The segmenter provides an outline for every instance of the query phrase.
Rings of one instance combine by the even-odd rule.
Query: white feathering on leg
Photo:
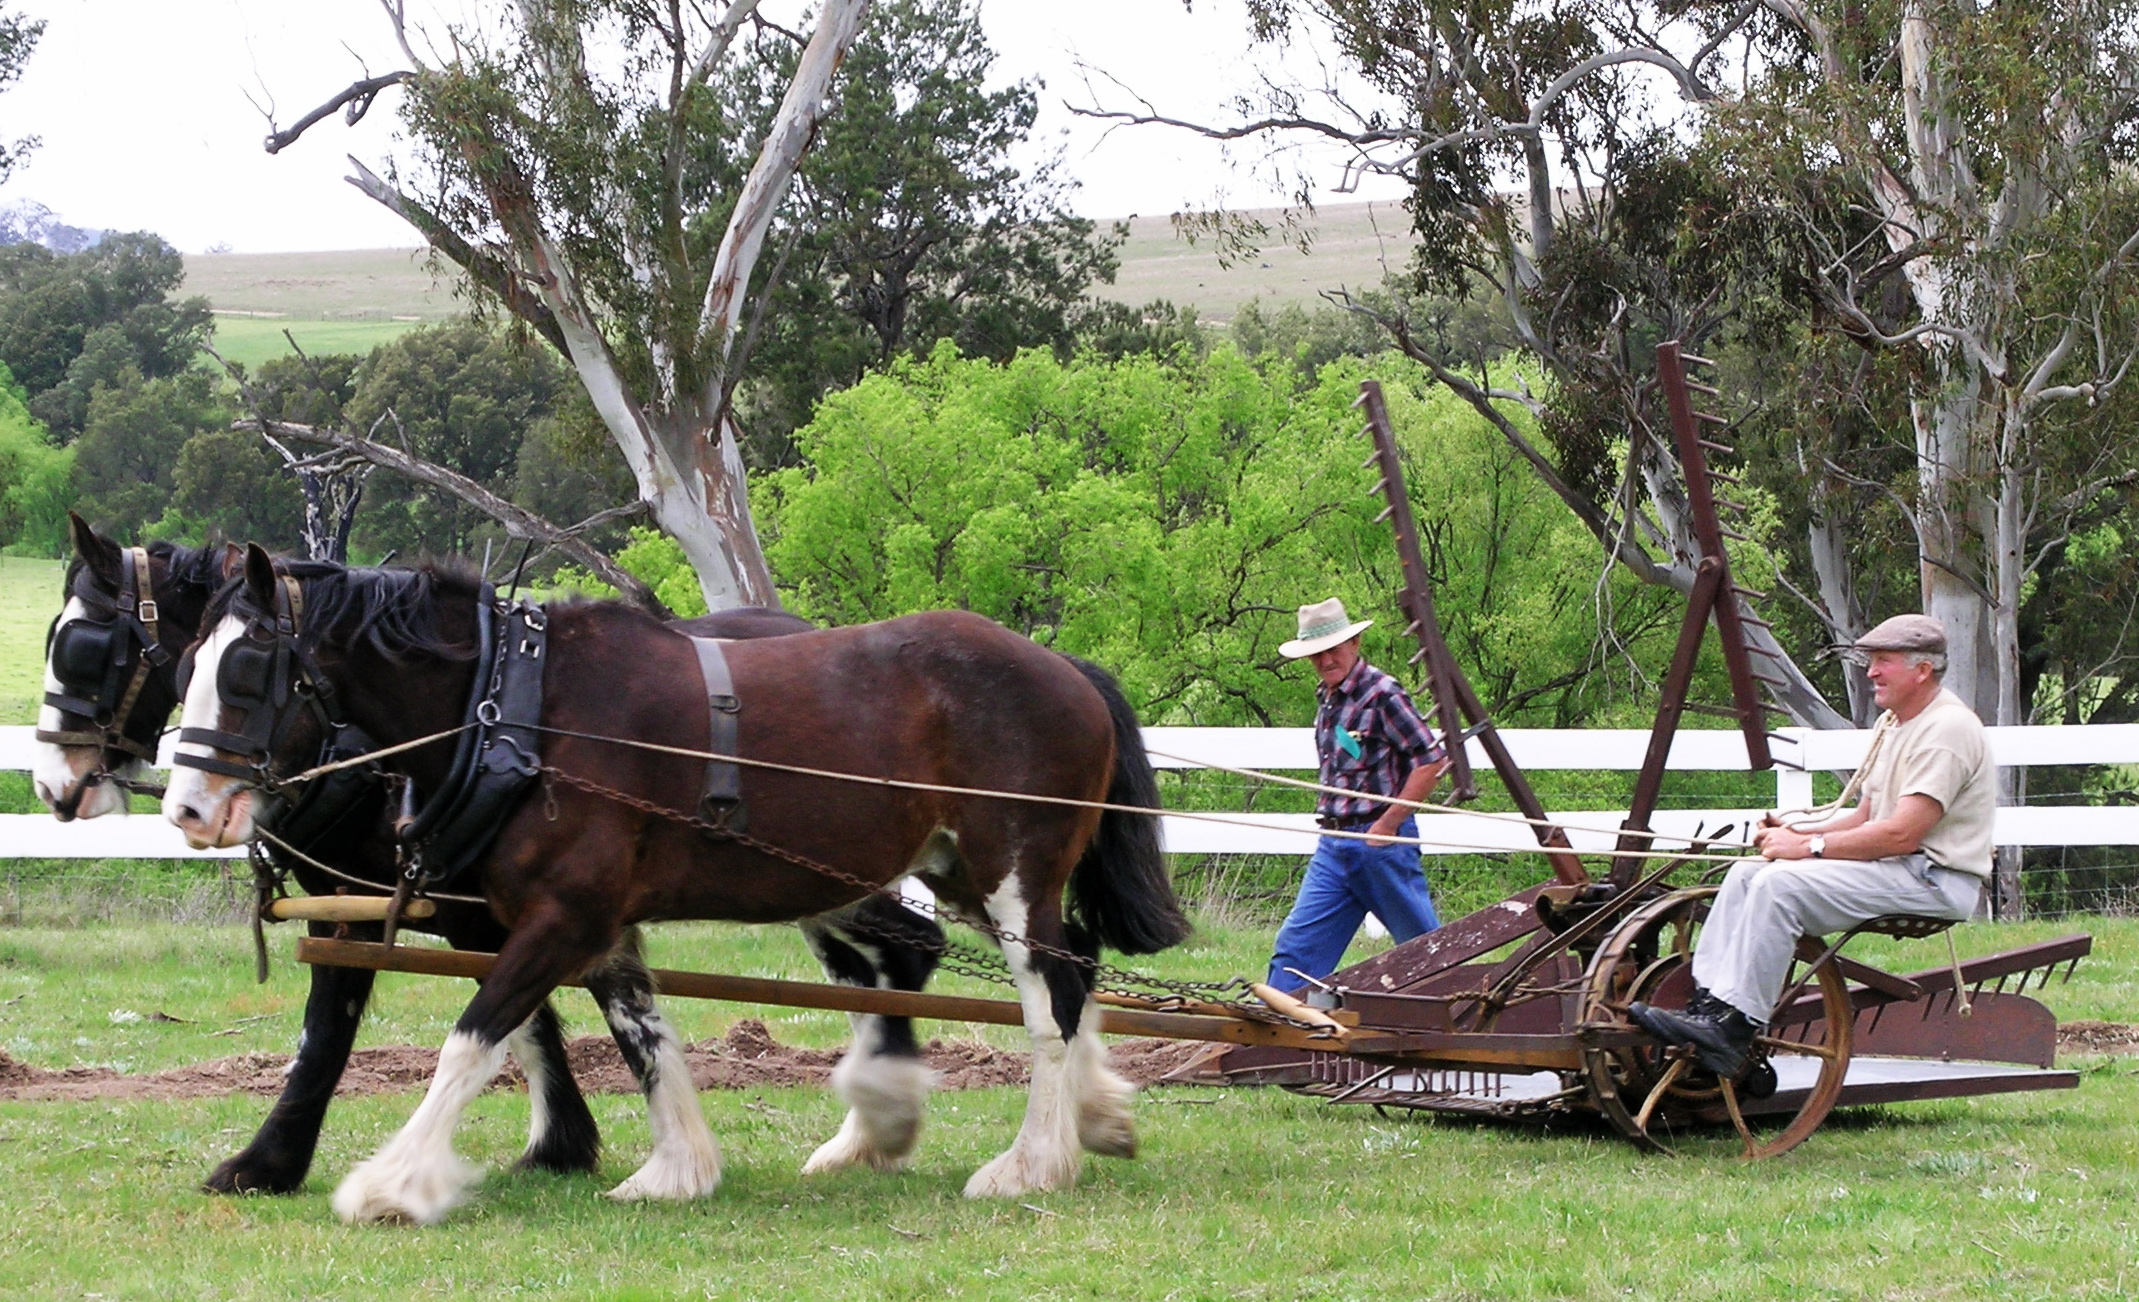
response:
[[[1078,1107],[1074,1086],[1067,1076],[1069,1049],[1053,1016],[1050,990],[1022,943],[1004,940],[1001,947],[1017,986],[1027,1029],[1034,1046],[1027,1112],[1011,1148],[986,1164],[970,1178],[963,1193],[968,1197],[1012,1197],[1031,1192],[1071,1188],[1081,1166]],[[1027,912],[1013,872],[986,902],[989,920],[1006,934],[1025,935]]]
[[[1079,1141],[1084,1149],[1107,1157],[1132,1158],[1136,1155],[1137,1141],[1130,1103],[1136,1088],[1110,1068],[1105,1044],[1099,1033],[1100,1008],[1095,1001],[1088,1001],[1080,1018],[1079,1031],[1070,1044],[1065,1076],[1074,1097]]]
[[[875,1054],[866,1044],[858,1041],[835,1069],[831,1081],[835,1094],[850,1107],[839,1133],[819,1147],[802,1168],[805,1175],[859,1165],[878,1170],[896,1170],[905,1164],[918,1141],[927,1099],[936,1082],[936,1073],[916,1058]]]
[[[452,1149],[452,1136],[462,1112],[496,1074],[506,1052],[504,1043],[485,1045],[472,1034],[455,1030],[441,1049],[438,1068],[424,1099],[412,1118],[378,1153],[349,1172],[332,1197],[333,1210],[347,1223],[403,1220],[419,1224],[434,1224],[456,1205],[464,1191],[480,1177],[480,1172],[461,1160]]]
[[[621,1201],[648,1199],[684,1200],[712,1193],[722,1178],[720,1149],[704,1118],[686,1060],[675,1034],[657,1012],[643,1019],[646,1026],[658,1033],[658,1045],[652,1057],[653,1085],[647,1095],[650,1128],[655,1141],[653,1153],[637,1172],[607,1193],[608,1197]]]

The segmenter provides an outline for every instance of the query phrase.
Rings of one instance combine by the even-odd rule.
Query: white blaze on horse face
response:
[[[253,840],[250,788],[230,777],[184,766],[174,766],[163,804],[164,816],[185,833],[189,844],[196,849],[241,845]],[[244,620],[227,615],[195,654],[192,676],[179,720],[182,728],[219,729],[223,708],[218,689],[220,660],[229,646],[245,635]],[[179,742],[178,752],[209,757],[214,749],[201,743]]]
[[[56,806],[78,779],[95,768],[100,755],[96,746],[64,746],[38,740],[32,778],[38,797],[49,806]],[[100,783],[83,794],[75,812],[77,818],[91,818],[110,813],[125,813],[126,793],[108,783]],[[87,616],[87,608],[79,598],[69,596],[55,631],[53,646],[58,646],[58,632],[72,622]],[[53,733],[64,728],[63,714],[56,706],[40,703],[37,728]],[[44,692],[48,694],[65,692],[56,676],[48,653],[44,669]]]

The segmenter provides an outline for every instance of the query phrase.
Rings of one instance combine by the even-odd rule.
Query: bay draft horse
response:
[[[1098,948],[1154,953],[1188,934],[1150,815],[964,793],[912,791],[745,766],[742,787],[750,838],[830,869],[830,873],[703,831],[661,811],[693,810],[705,779],[701,762],[616,743],[618,737],[694,751],[710,736],[706,692],[692,644],[643,614],[609,602],[552,607],[543,698],[544,788],[517,806],[479,870],[481,892],[510,931],[495,965],[444,1044],[430,1090],[409,1123],[338,1186],[332,1205],[348,1221],[440,1219],[476,1176],[451,1149],[458,1117],[497,1071],[509,1038],[561,981],[638,965],[618,944],[633,924],[665,918],[798,922],[836,980],[878,986],[917,987],[934,962],[928,941],[867,920],[883,889],[912,874],[934,891],[941,908],[992,935],[1010,968],[1034,1049],[1029,1107],[1013,1145],[968,1180],[967,1196],[1010,1196],[1073,1184],[1084,1150],[1127,1157],[1135,1151],[1129,1086],[1108,1068],[1090,988]],[[744,758],[929,784],[1157,808],[1157,791],[1134,714],[1107,675],[970,614],[944,612],[728,646]],[[455,729],[474,688],[475,582],[453,571],[384,572],[287,562],[301,593],[300,659],[381,748]],[[855,1016],[856,1042],[833,1076],[849,1115],[804,1169],[901,1166],[913,1150],[930,1081],[906,1030],[881,1017]],[[649,1016],[631,1055],[643,1064],[654,1152],[619,1191],[627,1196],[693,1198],[717,1187],[720,1161],[673,1031]],[[187,727],[235,732],[252,708],[223,681],[233,647],[277,639],[278,576],[268,555],[250,548],[242,576],[208,610],[181,719]],[[220,774],[178,769],[164,812],[197,847],[248,842],[261,786]],[[433,743],[386,760],[424,792],[438,789],[453,748]],[[268,764],[287,776],[310,755],[303,711],[290,711]],[[599,783],[629,800],[584,791],[564,778]]]
[[[71,515],[74,551],[64,582],[65,602],[48,642],[39,732],[50,739],[37,742],[35,790],[63,821],[126,813],[125,783],[143,779],[167,717],[178,701],[175,665],[199,631],[203,614],[245,553],[236,547],[190,548],[162,541],[146,543],[147,575],[135,577],[132,596],[154,602],[151,635],[162,651],[124,713],[68,711],[59,702],[92,706],[109,677],[128,682],[146,648],[130,642],[125,613],[127,548]],[[202,1183],[208,1193],[290,1193],[301,1187],[376,981],[372,970],[313,965],[298,1047],[280,1095],[249,1144],[216,1166]],[[559,1172],[593,1172],[601,1154],[599,1129],[569,1070],[559,1018],[547,999],[509,1041],[530,1087],[530,1134],[519,1167]],[[282,825],[276,831],[310,857],[389,894],[398,869],[383,783],[356,779],[319,794],[338,808],[308,808],[302,819],[311,836]],[[593,992],[620,1044],[635,1046],[654,1004],[644,969],[622,963]],[[493,952],[508,933],[486,905],[440,899],[434,917],[404,921],[404,928],[440,935],[457,948]],[[678,623],[691,635],[737,639],[778,636],[814,627],[786,612],[744,607]],[[350,885],[300,860],[278,857],[302,890],[329,895]],[[378,941],[382,924],[312,922],[310,934]],[[923,928],[926,921],[906,913],[904,925]],[[126,749],[104,743],[117,737],[132,743]]]

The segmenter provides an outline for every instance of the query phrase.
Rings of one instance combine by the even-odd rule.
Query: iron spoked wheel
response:
[[[1637,1146],[1657,1153],[1674,1151],[1663,1137],[1727,1116],[1741,1136],[1747,1160],[1776,1156],[1804,1141],[1823,1122],[1839,1097],[1849,1062],[1853,1012],[1845,980],[1830,960],[1809,976],[1793,976],[1787,987],[1793,991],[1817,984],[1821,1025],[1809,1029],[1802,1040],[1763,1033],[1755,1044],[1760,1058],[1751,1075],[1770,1069],[1771,1060],[1798,1058],[1817,1064],[1812,1084],[1786,1125],[1763,1138],[1753,1134],[1739,1108],[1743,1084],[1733,1087],[1699,1066],[1686,1050],[1669,1050],[1647,1039],[1637,1044],[1600,1045],[1584,1048],[1584,1081],[1594,1106]],[[1636,999],[1667,1008],[1683,1007],[1692,995],[1691,954],[1716,887],[1676,891],[1633,912],[1611,932],[1590,965],[1583,995],[1581,1025],[1594,1030],[1635,1030],[1625,1008]]]

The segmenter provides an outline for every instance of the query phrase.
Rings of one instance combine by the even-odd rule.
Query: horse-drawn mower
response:
[[[1718,1080],[1683,1050],[1666,1050],[1627,1020],[1630,1002],[1681,1007],[1693,992],[1689,957],[1715,888],[1706,881],[1730,859],[1697,840],[1670,852],[1650,828],[1672,739],[1685,712],[1721,713],[1743,733],[1749,770],[1775,766],[1762,689],[1786,684],[1754,667],[1755,657],[1777,658],[1771,627],[1753,612],[1759,594],[1734,582],[1714,490],[1708,454],[1732,451],[1703,433],[1722,422],[1694,409],[1687,357],[1672,343],[1659,349],[1660,390],[1683,483],[1697,572],[1628,815],[1598,877],[1545,812],[1441,637],[1380,389],[1367,383],[1361,401],[1406,583],[1401,598],[1451,758],[1454,801],[1473,799],[1472,752],[1495,767],[1554,878],[1310,985],[1298,998],[1259,986],[1253,999],[1220,987],[1131,980],[1104,968],[1098,982],[1103,1031],[1213,1042],[1222,1045],[1176,1078],[1234,1085],[1272,1084],[1346,1103],[1528,1120],[1598,1113],[1640,1147],[1666,1152],[1672,1136],[1734,1124],[1748,1157],[1774,1156],[1805,1140],[1834,1107],[2075,1086],[2076,1074],[2054,1070],[2056,1019],[2026,991],[2090,951],[2085,934],[1900,975],[1855,960],[1841,951],[1859,933],[1930,937],[1949,924],[1904,916],[1876,919],[1838,938],[1804,937],[1779,1010],[1758,1040],[1752,1068],[1736,1081]],[[1018,1002],[692,973],[654,972],[661,994],[984,1023],[1021,1024]],[[312,937],[298,943],[303,962],[482,978],[489,955]],[[1689,702],[1695,662],[1713,622],[1732,692],[1728,706]],[[354,902],[278,900],[278,916],[348,916]],[[1420,811],[1421,841],[1433,843],[1436,807]]]

